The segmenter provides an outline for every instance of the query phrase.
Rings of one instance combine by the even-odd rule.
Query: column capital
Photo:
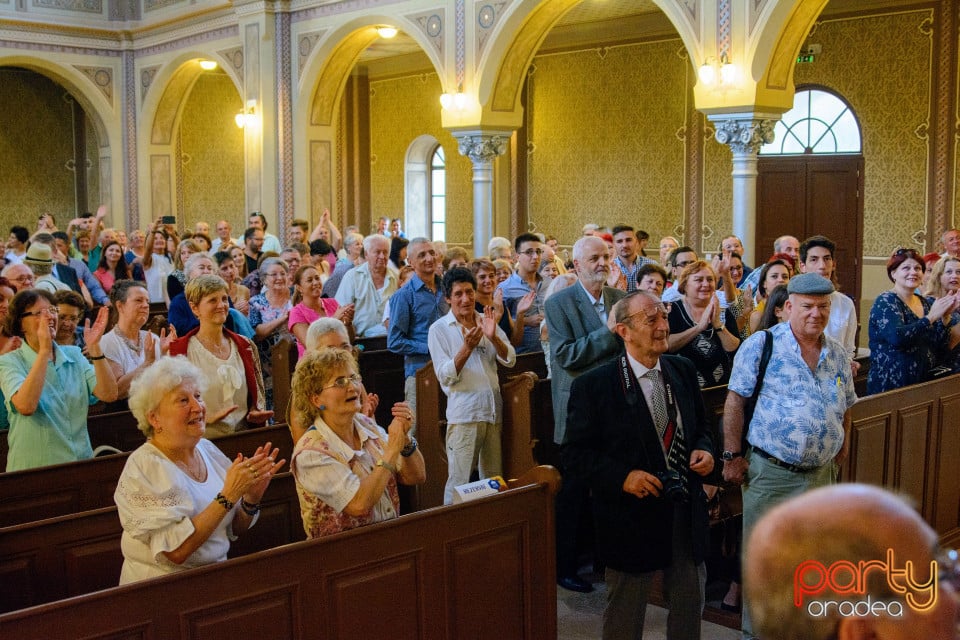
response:
[[[763,144],[768,144],[774,140],[774,125],[778,117],[760,116],[751,114],[745,116],[735,115],[720,114],[708,117],[715,125],[715,137],[718,142],[730,146],[734,154],[745,154],[756,155]]]
[[[512,131],[505,131],[466,130],[451,132],[458,142],[458,150],[461,155],[469,157],[474,164],[490,163],[498,156],[503,155],[506,151]]]

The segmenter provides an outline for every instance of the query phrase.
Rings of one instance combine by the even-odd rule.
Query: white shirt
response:
[[[226,360],[222,360],[204,347],[197,337],[193,336],[188,342],[187,351],[187,358],[201,369],[207,380],[207,389],[202,395],[207,411],[207,416],[211,416],[232,405],[239,407],[215,425],[207,424],[207,438],[215,438],[234,432],[238,423],[245,417],[249,409],[247,402],[248,391],[246,382],[244,365],[233,340],[228,340],[230,347],[230,354]]]
[[[594,298],[590,292],[584,287],[582,282],[578,280],[578,284],[586,294],[602,322],[606,323],[607,319],[607,311],[603,302],[602,295],[600,299]]]
[[[264,240],[260,251],[265,252],[272,251],[279,254],[282,253],[282,247],[278,238],[273,234],[264,232]]]
[[[446,415],[448,424],[461,424],[469,422],[487,422],[496,424],[500,422],[502,401],[497,371],[497,361],[501,362],[504,366],[513,367],[516,360],[515,349],[498,325],[496,329],[498,338],[507,346],[508,353],[505,359],[499,357],[493,344],[484,335],[458,374],[453,358],[464,344],[464,328],[451,311],[430,326],[428,334],[428,346],[434,369],[440,385],[448,398]],[[483,317],[477,313],[476,320],[479,326]]]
[[[853,302],[849,297],[838,291],[834,291],[830,296],[831,302],[830,316],[824,333],[841,344],[851,359],[855,357],[856,351],[856,344],[857,318]]]
[[[129,344],[118,334],[115,327],[103,336],[100,342],[101,350],[108,360],[120,365],[123,375],[127,375],[142,365],[145,360],[144,340],[147,332],[143,330],[138,331],[138,340],[139,352],[131,348]],[[154,349],[156,357],[160,358],[160,341],[159,336],[155,336]]]
[[[120,585],[226,560],[231,540],[235,539],[231,528],[237,505],[222,519],[208,539],[181,566],[171,562],[162,552],[176,550],[195,530],[191,518],[205,509],[223,488],[230,461],[210,440],[201,439],[195,448],[205,463],[207,474],[203,483],[195,480],[164,455],[149,441],[133,452],[125,464],[114,496],[123,529],[121,544],[124,560],[120,580]]]
[[[44,290],[50,293],[55,293],[59,291],[67,291],[71,290],[69,286],[57,279],[51,274],[36,277],[34,288]]]
[[[384,315],[388,300],[397,289],[398,280],[395,272],[388,268],[384,277],[384,286],[377,290],[373,280],[368,262],[344,273],[335,296],[336,301],[342,306],[353,303],[355,307],[353,320],[356,336],[362,338],[387,335],[387,330],[383,323]]]
[[[679,291],[678,287],[675,285],[665,289],[661,297],[661,301],[664,303],[672,303],[679,300],[684,296]]]
[[[216,253],[221,245],[225,242],[228,242],[242,246],[242,243],[238,243],[237,241],[232,238],[230,238],[226,241],[223,240],[218,236],[211,241],[211,247],[210,254],[212,255]]]
[[[150,268],[144,270],[150,302],[153,303],[166,302],[166,292],[167,278],[173,270],[173,265],[169,258],[161,254],[154,254],[152,257],[152,263]]]
[[[645,399],[651,418],[655,415],[653,404],[653,383],[646,375],[651,369],[642,364],[627,353],[627,358],[632,370],[638,381],[642,393]],[[677,422],[677,433],[683,433],[682,426],[682,417],[678,407],[676,418]],[[652,369],[661,371],[661,379],[663,379],[663,373],[659,359]],[[661,439],[661,448],[663,443]]]

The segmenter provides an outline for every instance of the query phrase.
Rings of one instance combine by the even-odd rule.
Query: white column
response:
[[[496,157],[505,153],[511,133],[502,131],[491,132],[475,130],[454,132],[453,134],[458,141],[459,154],[469,157],[473,164],[473,246],[474,256],[482,256],[487,254],[487,246],[493,234],[493,163]]]
[[[756,210],[757,156],[760,146],[774,141],[773,127],[777,116],[759,117],[755,114],[741,115],[719,114],[707,117],[715,124],[717,142],[730,146],[733,154],[732,161],[732,209],[732,233],[740,239],[744,247],[744,262],[756,264],[755,242],[757,214]]]

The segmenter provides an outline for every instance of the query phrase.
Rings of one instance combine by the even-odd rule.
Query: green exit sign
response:
[[[811,53],[801,53],[797,58],[797,64],[806,63],[810,63],[814,62],[815,56]]]

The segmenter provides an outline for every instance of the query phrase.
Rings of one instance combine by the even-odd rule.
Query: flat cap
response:
[[[814,273],[805,273],[792,277],[787,286],[787,290],[789,294],[813,295],[828,295],[836,291],[833,285],[829,280],[818,274]]]

